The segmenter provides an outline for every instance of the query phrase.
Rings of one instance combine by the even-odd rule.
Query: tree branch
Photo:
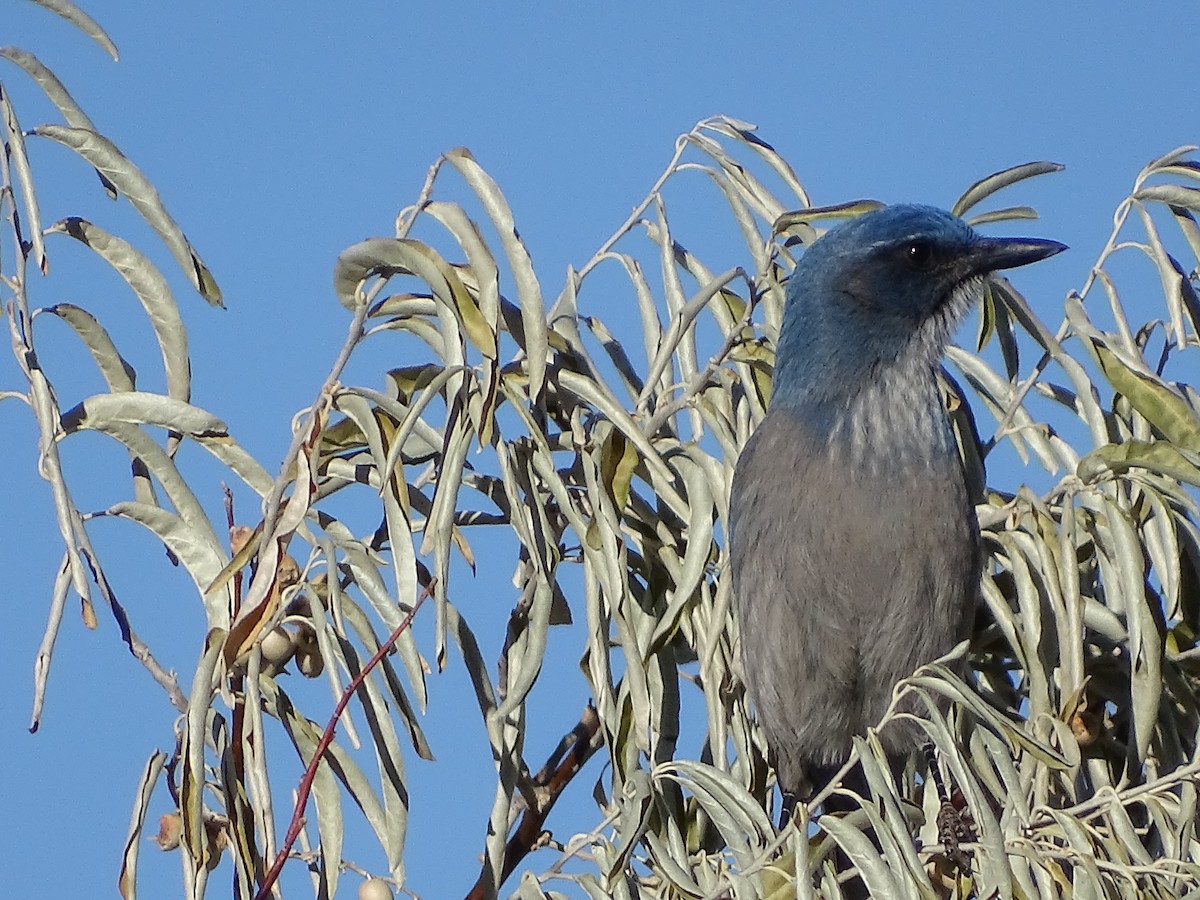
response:
[[[546,819],[562,792],[602,743],[599,717],[594,707],[589,705],[585,709],[579,721],[561,740],[533,780],[532,804],[526,798],[524,811],[519,824],[506,845],[500,881],[501,885],[509,877],[523,859],[538,846]],[[466,900],[485,900],[494,895],[496,885],[490,890],[484,873],[466,896]]]

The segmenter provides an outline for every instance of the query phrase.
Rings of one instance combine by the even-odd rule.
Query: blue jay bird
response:
[[[1037,262],[1066,248],[1053,240],[982,237],[961,219],[934,207],[898,205],[869,212],[823,235],[802,255],[789,281],[768,413],[740,454],[730,496],[731,568],[747,688],[768,742],[788,820],[793,804],[825,786],[850,755],[853,737],[880,722],[898,681],[950,650],[970,632],[981,568],[978,526],[956,444],[936,383],[937,372],[946,343],[991,272]],[[899,757],[920,745],[916,732],[893,725],[879,735],[888,753]]]

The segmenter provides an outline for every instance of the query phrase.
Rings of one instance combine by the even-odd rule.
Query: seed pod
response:
[[[162,815],[159,820],[159,832],[153,839],[162,850],[167,851],[174,850],[179,847],[181,838],[182,820],[181,815],[177,812]]]
[[[282,626],[278,626],[266,635],[261,642],[260,649],[264,663],[277,671],[287,664],[295,653],[295,647],[293,634]]]
[[[357,894],[358,900],[392,900],[393,894],[390,887],[387,882],[380,878],[370,878],[365,881],[359,886]]]
[[[298,670],[306,677],[315,678],[323,674],[324,664],[315,632],[308,624],[302,624],[294,636],[293,641],[295,645],[295,659]]]

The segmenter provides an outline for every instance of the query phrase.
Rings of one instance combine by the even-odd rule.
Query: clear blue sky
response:
[[[1079,285],[1106,236],[1111,212],[1149,158],[1200,138],[1200,97],[1190,84],[1200,15],[1188,5],[1070,4],[567,3],[379,2],[315,3],[88,3],[122,52],[119,64],[56,17],[21,0],[0,0],[0,42],[29,49],[56,71],[101,129],[143,168],[221,283],[228,310],[210,310],[171,272],[192,339],[195,402],[224,417],[237,437],[272,471],[287,445],[289,416],[311,400],[343,337],[346,315],[331,293],[330,275],[337,252],[365,236],[390,233],[395,213],[415,197],[428,166],[442,150],[466,144],[506,191],[548,296],[556,293],[567,264],[583,262],[637,202],[667,161],[675,136],[704,116],[722,112],[749,121],[791,161],[817,204],[862,197],[949,204],[975,177],[1034,158],[1064,162],[1067,172],[1025,186],[1012,200],[1035,203],[1045,216],[1028,231],[1068,242],[1073,251],[1017,278],[1048,318],[1066,290]],[[24,407],[0,404],[6,463],[0,470],[0,490],[7,526],[0,548],[5,626],[0,641],[0,809],[0,880],[9,896],[112,896],[137,773],[155,747],[168,749],[174,717],[160,690],[124,650],[108,615],[95,633],[84,631],[72,605],[59,642],[42,730],[27,734],[34,661],[60,551],[48,491],[35,472],[35,433]],[[426,898],[461,896],[475,878],[492,790],[487,747],[461,678],[453,671],[432,681],[428,728],[438,764],[410,763],[414,802],[408,857],[411,887]],[[187,684],[203,628],[196,596],[149,539],[124,525],[96,528],[134,625]],[[105,200],[81,163],[59,148],[39,143],[33,152],[45,221],[82,213],[144,245],[153,244],[126,210]],[[95,310],[118,332],[141,337],[134,304],[99,264],[62,242],[51,245],[52,276],[35,287],[40,305],[72,300]],[[75,474],[116,473],[80,487],[80,505],[99,509],[125,481],[120,458],[96,441],[97,466],[75,457]],[[585,697],[572,644],[562,654],[566,713],[528,757],[538,761]],[[53,115],[17,68],[0,67],[26,129]],[[552,825],[565,836],[592,821],[588,792],[600,773],[597,759]],[[145,896],[177,896],[178,860],[145,847]],[[478,596],[511,605],[508,560],[479,576]],[[379,865],[370,839],[350,836],[345,855],[367,865]],[[0,389],[21,387],[14,364],[0,361]],[[227,865],[210,895],[226,895]],[[303,879],[292,879],[288,895],[304,896]],[[152,806],[153,817],[167,811],[164,791]]]

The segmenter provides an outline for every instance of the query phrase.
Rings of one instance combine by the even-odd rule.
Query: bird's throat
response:
[[[832,418],[828,445],[829,453],[854,467],[882,474],[891,470],[940,468],[949,458],[957,455],[952,432],[933,372],[928,371],[917,377],[884,371],[875,379],[861,384],[858,390]]]
[[[788,399],[779,396],[772,406],[795,418],[818,445],[823,445],[831,463],[866,474],[898,474],[906,471],[939,469],[958,456],[953,434],[937,385],[935,366],[927,361],[913,361],[908,365],[875,365],[854,378],[827,379],[820,390],[799,391]]]

